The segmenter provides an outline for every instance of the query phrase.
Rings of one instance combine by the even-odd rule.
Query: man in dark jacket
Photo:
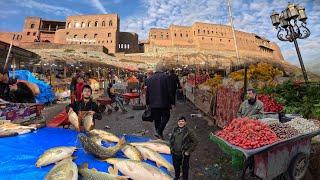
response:
[[[99,110],[98,105],[94,102],[93,101],[91,97],[92,93],[92,90],[90,86],[89,85],[85,85],[83,88],[82,97],[84,98],[79,101],[76,101],[73,103],[67,106],[67,112],[72,108],[75,113],[79,116],[80,114],[80,112],[84,111],[89,112],[92,116],[93,114],[93,120],[97,119],[100,120],[102,119],[102,116],[100,111]],[[88,123],[93,125],[93,126],[85,130],[89,130],[93,129],[95,123],[93,122]]]
[[[170,79],[168,75],[167,75],[163,72],[164,68],[161,64],[157,64],[156,71],[154,75],[147,79],[146,84],[147,89],[146,90],[146,104],[151,110],[151,114],[152,118],[154,121],[156,133],[155,136],[158,138],[163,139],[163,132],[168,121],[169,121],[170,117],[170,110],[173,105],[174,105],[170,83]]]
[[[180,176],[180,169],[182,165],[182,168],[183,180],[188,180],[189,163],[190,155],[195,149],[198,143],[198,141],[195,134],[191,129],[186,126],[186,118],[184,117],[180,117],[178,121],[178,125],[173,131],[172,135],[170,139],[170,147],[173,161],[173,165],[175,170],[175,180],[178,180]]]
[[[178,89],[181,89],[181,87],[179,79],[177,75],[176,75],[174,70],[172,69],[170,72],[170,84],[172,88],[171,88],[172,90],[173,102],[175,106],[176,94]]]

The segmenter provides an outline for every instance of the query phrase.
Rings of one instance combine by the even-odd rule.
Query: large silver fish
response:
[[[72,160],[72,158],[67,158],[59,162],[51,169],[47,175],[46,174],[45,180],[78,180],[78,170],[77,166]]]
[[[93,140],[89,137],[84,134],[79,134],[78,137],[85,151],[88,152],[92,154],[96,157],[100,159],[104,159],[109,158],[115,156],[115,154],[125,146],[125,142],[126,143],[124,138],[120,139],[120,141],[114,146],[106,148],[98,144]]]
[[[45,166],[50,164],[55,163],[66,158],[71,157],[74,152],[76,149],[76,147],[66,146],[59,146],[61,147],[57,147],[49,149],[42,154],[39,158],[36,163],[36,166],[39,167]]]
[[[80,132],[80,125],[78,116],[71,108],[68,113],[68,119],[71,124],[75,127],[76,131]]]
[[[111,174],[104,172],[97,171],[96,169],[90,169],[88,168],[88,164],[84,164],[83,167],[79,167],[79,173],[82,177],[82,180],[125,180],[129,178],[125,176],[120,176],[112,174]]]
[[[158,167],[162,166],[166,168],[167,168],[168,171],[173,172],[174,172],[174,168],[172,164],[170,163],[163,157],[157,152],[149,148],[142,146],[136,146],[136,148],[140,151],[142,155],[145,160],[148,159],[154,161]]]
[[[125,145],[124,149],[123,147],[122,149],[122,153],[123,151],[124,155],[130,159],[138,161],[142,161],[143,159],[143,158],[140,151],[135,147],[131,145]]]
[[[104,161],[108,162],[110,164],[114,165],[114,168],[110,167],[109,168],[109,173],[113,174],[117,174],[118,170],[123,174],[128,177],[135,180],[170,180],[173,178],[172,177],[153,166],[144,162],[141,162],[128,159],[110,158]]]
[[[142,142],[130,143],[131,145],[136,146],[142,146],[147,147],[157,152],[167,154],[171,154],[170,147],[166,143],[155,141],[150,141],[148,142]]]
[[[95,130],[91,130],[89,133],[90,136],[99,136],[103,141],[114,142],[119,142],[120,138],[113,134],[112,133],[97,129],[93,129]]]

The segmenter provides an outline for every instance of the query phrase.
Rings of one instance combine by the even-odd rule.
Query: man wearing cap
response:
[[[195,149],[198,143],[198,142],[197,138],[195,134],[191,129],[186,126],[187,122],[185,117],[180,117],[178,120],[178,126],[174,128],[172,135],[170,139],[170,147],[173,161],[173,165],[175,170],[175,176],[174,180],[178,180],[180,176],[180,169],[182,165],[182,172],[183,180],[188,180],[189,163],[190,155]]]
[[[261,119],[263,114],[263,103],[259,100],[257,98],[257,94],[255,90],[256,89],[248,89],[247,92],[248,99],[243,102],[240,107],[238,111],[238,117],[247,117],[253,119]]]

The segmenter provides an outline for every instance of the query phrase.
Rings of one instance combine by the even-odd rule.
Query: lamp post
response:
[[[277,37],[279,40],[284,41],[294,42],[294,43],[298,57],[305,82],[308,82],[308,78],[304,64],[301,55],[299,47],[297,41],[297,39],[305,39],[311,35],[310,31],[306,26],[306,22],[307,18],[304,7],[292,4],[293,3],[288,3],[288,7],[280,13],[280,14],[274,11],[270,17],[273,25],[278,30]]]

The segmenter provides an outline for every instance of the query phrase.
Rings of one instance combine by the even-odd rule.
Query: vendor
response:
[[[116,105],[118,105],[122,111],[123,113],[127,113],[127,111],[124,106],[123,101],[123,99],[120,94],[116,92],[117,91],[113,88],[113,84],[111,83],[109,83],[107,90],[107,94],[109,98],[113,100],[115,103],[116,101]]]
[[[101,120],[102,118],[102,116],[99,110],[98,105],[94,102],[93,101],[91,96],[92,94],[92,89],[89,85],[85,85],[83,88],[82,93],[82,97],[83,97],[80,101],[76,101],[73,103],[67,106],[67,112],[72,108],[73,111],[76,112],[77,115],[79,115],[79,112],[84,111],[88,111],[92,116],[93,114],[93,120],[98,119],[96,120]],[[86,131],[93,129],[94,123],[95,122],[91,122],[87,124],[93,124],[93,126],[91,127],[87,127]]]
[[[4,72],[6,73],[1,74],[0,83],[0,98],[1,98],[7,101],[15,103],[35,103],[35,96],[30,88],[24,83],[23,82],[19,82],[15,79],[9,79],[9,77],[8,72]]]
[[[259,100],[257,99],[257,95],[255,89],[248,89],[247,92],[248,99],[243,102],[240,107],[238,111],[238,117],[246,117],[254,119],[260,119],[262,118],[263,110],[263,103]]]

